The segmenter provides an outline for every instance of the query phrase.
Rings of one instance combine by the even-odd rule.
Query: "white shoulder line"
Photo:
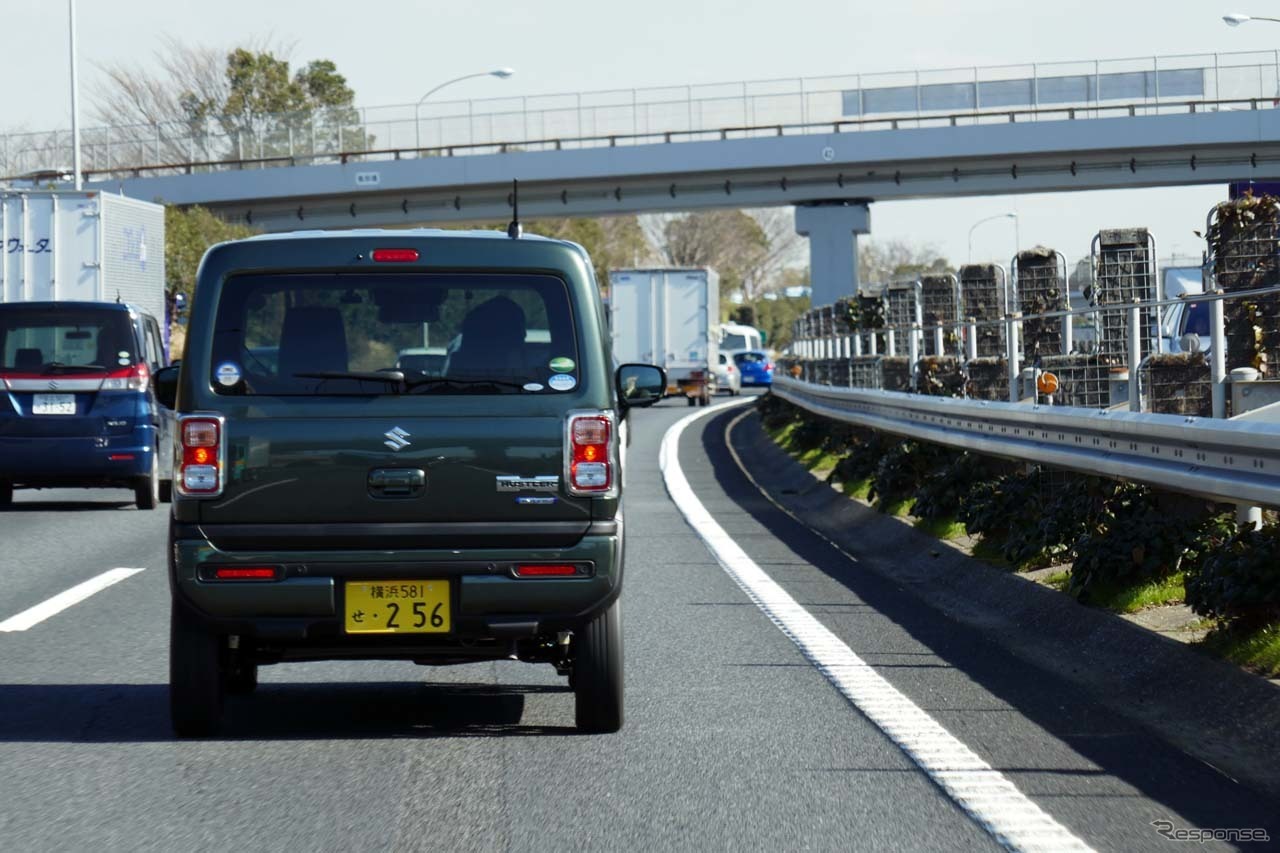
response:
[[[699,418],[718,413],[723,406],[696,411],[675,424],[665,433],[660,450],[660,464],[670,497],[724,569],[768,617],[788,636],[833,686],[904,751],[940,787],[982,827],[1006,848],[1021,851],[1086,851],[1090,848],[1047,814],[1006,779],[883,678],[776,583],[724,531],[694,494],[678,462],[679,439],[686,427]]]
[[[44,621],[112,585],[145,570],[141,568],[114,568],[75,586],[0,623],[0,632],[24,631]]]

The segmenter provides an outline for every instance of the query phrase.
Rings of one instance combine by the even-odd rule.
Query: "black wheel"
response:
[[[138,480],[134,485],[136,507],[140,510],[151,510],[156,508],[160,501],[160,480],[158,470],[158,461],[157,454],[153,453],[151,466],[149,474]]]
[[[623,723],[624,688],[623,683],[623,648],[620,601],[615,601],[608,609],[599,614],[574,635],[575,655],[573,672],[570,681],[575,693],[576,725],[580,731],[592,733],[609,733],[618,731]]]
[[[161,503],[171,503],[173,499],[173,482],[170,478],[166,480],[161,480],[159,484],[159,491],[158,496]]]
[[[702,406],[707,406],[709,403],[709,396],[705,393],[697,397],[697,405]]]
[[[695,398],[690,396],[685,399],[687,399],[688,406],[692,407],[698,404]]]
[[[0,506],[9,506],[13,501],[14,489],[12,483],[4,482],[0,482]]]
[[[247,695],[254,692],[258,684],[258,665],[249,661],[241,660],[234,660],[229,663],[225,673],[225,691],[231,695]]]
[[[224,678],[220,637],[201,626],[174,602],[171,607],[170,670],[170,706],[171,722],[174,732],[181,737],[201,737],[215,733],[221,719],[224,689]]]

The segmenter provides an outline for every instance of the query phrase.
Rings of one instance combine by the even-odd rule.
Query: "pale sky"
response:
[[[1280,0],[1077,0],[1071,3],[995,0],[964,3],[935,0],[786,0],[646,0],[642,2],[568,0],[413,2],[406,0],[364,0],[360,3],[296,0],[79,0],[80,76],[86,94],[97,72],[95,63],[150,59],[161,35],[173,35],[195,45],[228,46],[266,34],[291,46],[293,62],[332,58],[351,83],[360,106],[408,103],[451,76],[507,65],[518,71],[509,81],[481,78],[450,88],[451,99],[967,66],[1275,49],[1280,45],[1280,24],[1256,22],[1232,29],[1221,23],[1222,14],[1237,12],[1280,17]],[[1225,186],[884,203],[872,207],[873,239],[902,239],[935,244],[955,263],[966,260],[968,227],[983,217],[1016,209],[1023,245],[1052,245],[1072,260],[1087,254],[1092,236],[1101,227],[1146,225],[1154,231],[1160,252],[1198,255],[1203,245],[1195,236],[1212,204],[1225,197]],[[65,0],[2,0],[0,66],[7,81],[0,130],[69,127],[66,10]],[[984,224],[974,236],[974,258],[1007,261],[1015,247],[1011,220]]]

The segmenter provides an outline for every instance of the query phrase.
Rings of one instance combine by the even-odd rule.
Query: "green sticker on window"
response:
[[[556,373],[567,373],[573,371],[576,365],[573,359],[566,357],[555,357],[549,363],[549,368]]]

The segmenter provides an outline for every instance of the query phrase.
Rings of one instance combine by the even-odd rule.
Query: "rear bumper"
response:
[[[400,647],[452,646],[460,641],[541,636],[575,627],[613,603],[621,591],[623,566],[623,541],[620,521],[612,534],[584,536],[572,546],[549,549],[494,548],[343,551],[268,550],[222,551],[205,539],[173,537],[169,548],[171,588],[176,601],[217,631],[284,646],[312,644],[375,656],[391,642]],[[343,630],[345,580],[449,580],[453,626],[449,635],[398,635],[394,638],[346,635]],[[199,568],[208,565],[269,565],[283,567],[284,578],[277,581],[261,582],[201,581]],[[593,569],[589,577],[515,579],[511,568],[518,562],[557,562],[590,563]],[[184,525],[173,528],[179,533],[190,533],[193,528]]]
[[[153,426],[138,428],[126,435],[93,437],[0,437],[0,479],[27,486],[126,485],[150,472],[155,451],[156,431]]]

